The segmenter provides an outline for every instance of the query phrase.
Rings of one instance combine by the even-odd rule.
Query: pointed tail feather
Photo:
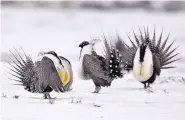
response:
[[[173,66],[169,67],[163,67],[160,69],[166,69],[177,68],[175,67],[171,67]]]
[[[153,39],[151,43],[151,44],[153,51],[155,51],[156,41],[155,28],[154,26]]]
[[[16,62],[10,57],[9,57],[15,65],[13,65],[9,63],[9,64],[12,68],[7,67],[13,72],[8,74],[12,75],[20,80],[16,80],[14,79],[14,80],[18,82],[19,82],[23,83],[19,85],[23,85],[26,90],[31,92],[35,92],[36,91],[34,86],[34,81],[36,81],[37,77],[34,76],[37,76],[35,69],[35,67],[32,60],[31,61],[31,57],[26,55],[26,53],[24,52],[26,59],[25,61],[23,58],[17,50],[15,49],[16,52],[19,57],[19,60],[13,52],[11,52],[16,61]],[[12,80],[13,80],[13,78],[11,78]]]
[[[19,74],[21,74],[25,71],[20,70],[20,68],[18,68],[8,62],[9,65],[15,69],[15,70],[12,69],[7,66],[6,67],[12,71],[14,72],[15,71]]]
[[[162,28],[161,34],[157,43],[156,49],[157,47],[159,49],[161,45],[161,42],[163,34],[163,30]]]
[[[144,44],[144,40],[145,41],[142,33],[140,27],[139,28],[140,36],[142,44],[143,42]]]
[[[22,61],[23,63],[24,65],[26,62],[21,56],[19,52],[14,48],[17,54]],[[19,60],[17,61],[20,63],[22,62]]]
[[[22,67],[25,65],[21,65],[19,62],[19,64],[14,61],[10,56],[8,56],[11,61],[21,70],[23,71]],[[10,62],[9,64],[11,65]]]
[[[136,35],[134,31],[133,32],[135,39],[135,40],[137,44],[138,47],[140,44],[139,40]]]
[[[159,37],[156,43],[155,27],[154,30],[153,37],[151,40],[150,37],[148,33],[148,29],[147,32],[144,28],[144,34],[143,36],[140,29],[141,39],[141,43],[143,43],[143,41],[149,41],[149,45],[152,52],[152,53],[157,55],[160,60],[161,65],[161,69],[162,68],[168,69],[173,67],[165,67],[165,66],[170,64],[176,61],[181,60],[179,59],[172,60],[178,56],[178,54],[173,54],[176,50],[179,47],[173,48],[175,49],[170,50],[175,41],[174,40],[171,44],[167,46],[168,38],[169,40],[170,33],[169,33],[163,43],[163,40],[162,42],[163,33],[163,29],[162,29]]]
[[[168,62],[167,62],[164,64],[162,65],[165,66],[176,61],[181,60],[181,58],[173,60],[172,60]]]
[[[159,59],[161,64],[161,68],[164,69],[175,68],[173,67],[167,67],[165,66],[181,59],[175,58],[179,55],[178,54],[174,54],[178,47],[174,48],[175,49],[170,50],[172,47],[174,43],[174,41],[169,45],[167,47],[168,38],[169,40],[170,32],[167,36],[164,41],[162,41],[163,33],[163,29],[162,29],[159,37],[157,41],[155,33],[155,28],[154,26],[153,38],[151,38],[148,31],[148,26],[146,31],[145,27],[144,30],[144,34],[142,33],[140,27],[139,29],[140,35],[140,39],[134,34],[135,39],[138,46],[139,43],[142,44],[146,42],[149,42],[149,46],[152,53],[156,55]],[[135,48],[135,43],[134,45],[132,41],[129,36],[129,39],[132,45],[130,46],[129,46],[125,44],[127,43],[123,42],[126,47],[127,50],[124,53],[125,56],[124,56],[122,60],[123,60],[123,64],[128,68],[129,64],[131,69],[133,66],[133,62],[134,56],[136,52],[137,51],[132,48]]]
[[[162,52],[164,49],[169,38],[170,34],[171,33],[169,33],[166,39],[162,45],[160,51]]]
[[[162,53],[163,56],[167,56],[166,55],[171,47],[174,43],[174,40]]]
[[[128,35],[129,34],[126,34],[130,41],[134,49],[137,49],[137,47]]]
[[[15,67],[12,65],[14,67],[14,69],[10,68],[6,66],[9,69],[13,72],[20,76],[22,75],[21,72],[19,72],[19,70]],[[16,70],[13,70],[16,69]],[[17,70],[17,71],[16,71]]]
[[[173,68],[175,67],[171,67],[166,66],[176,61],[181,60],[177,58],[178,54],[174,54],[178,47],[174,48],[175,49],[169,50],[171,49],[173,44],[174,44],[174,40],[170,45],[167,45],[168,40],[170,35],[170,32],[167,36],[164,41],[162,40],[163,36],[163,28],[158,39],[156,39],[155,30],[155,26],[154,28],[153,37],[150,37],[148,29],[148,26],[146,31],[145,27],[144,30],[144,35],[141,31],[140,27],[139,26],[140,37],[137,37],[135,33],[133,32],[135,38],[136,44],[135,44],[131,38],[127,35],[130,42],[131,42],[131,46],[130,46],[127,44],[121,39],[119,38],[116,42],[115,40],[115,45],[116,49],[118,49],[120,54],[122,55],[121,60],[122,65],[123,67],[121,68],[128,70],[128,71],[133,69],[133,62],[134,56],[137,50],[137,47],[146,42],[150,43],[149,44],[150,49],[153,54],[154,54],[159,58],[161,66],[161,69],[166,69]]]
[[[171,56],[165,59],[164,58],[163,64],[164,64],[171,60],[178,55],[180,55],[178,53],[176,54]]]
[[[173,52],[174,54],[175,49],[176,51],[178,47],[175,48],[165,55],[164,54],[164,59],[168,58],[171,54],[172,55]]]

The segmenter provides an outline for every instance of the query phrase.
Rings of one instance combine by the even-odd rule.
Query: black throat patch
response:
[[[146,49],[147,46],[142,44],[140,47],[140,62],[143,62],[144,60],[145,53]]]

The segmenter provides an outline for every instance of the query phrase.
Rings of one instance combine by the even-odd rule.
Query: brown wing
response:
[[[110,78],[109,73],[106,67],[108,67],[103,65],[105,65],[102,60],[98,59],[99,58],[103,59],[102,58],[102,57],[91,55],[84,55],[83,62],[83,64],[84,72],[89,75],[94,82],[99,85],[104,86],[109,86],[112,81],[111,76]]]
[[[55,67],[53,61],[50,59],[46,57],[43,57],[43,58],[40,63],[40,65],[36,68],[38,68],[38,72],[39,76],[38,74],[39,79],[39,83],[42,91],[44,91],[44,89],[48,86],[49,86],[54,90],[57,92],[64,92],[64,88],[63,87],[62,82],[61,82]]]

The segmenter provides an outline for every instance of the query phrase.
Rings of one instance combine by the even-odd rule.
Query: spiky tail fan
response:
[[[116,49],[115,46],[111,46],[110,43],[109,45],[106,39],[104,41],[105,48],[104,51],[105,55],[104,56],[107,62],[107,64],[109,67],[109,74],[111,77],[113,79],[117,77],[121,78],[123,77],[123,73],[121,73],[121,57],[122,57],[119,52],[120,51]]]
[[[15,50],[16,52],[19,57],[18,57],[13,53],[11,52],[15,60],[14,60],[10,57],[9,57],[11,60],[15,65],[12,65],[10,62],[9,65],[13,68],[8,68],[14,73],[9,73],[13,76],[19,79],[19,80],[12,79],[19,82],[23,84],[19,84],[19,85],[23,85],[25,90],[26,90],[33,93],[36,92],[37,92],[36,84],[38,80],[37,73],[33,62],[30,56],[27,56],[23,50],[22,48],[22,50],[24,53],[26,60],[24,60],[22,56],[18,53],[16,49]]]
[[[176,54],[174,54],[174,53],[178,47],[174,48],[175,49],[169,50],[171,49],[173,44],[174,44],[174,40],[171,44],[167,45],[167,43],[169,38],[170,32],[164,41],[163,43],[162,41],[163,29],[161,32],[160,36],[156,42],[155,27],[154,30],[152,38],[149,34],[148,27],[146,31],[144,28],[144,36],[140,29],[139,28],[140,34],[138,38],[134,32],[133,31],[136,43],[136,44],[133,42],[129,36],[128,37],[132,45],[131,47],[126,44],[126,43],[122,41],[124,43],[125,49],[123,52],[123,53],[125,56],[123,58],[123,63],[125,67],[126,65],[125,69],[129,69],[128,68],[129,65],[132,69],[133,67],[133,59],[138,47],[142,44],[149,42],[149,45],[150,49],[154,55],[155,55],[159,58],[161,69],[163,69],[176,68],[173,66],[166,66],[176,61],[181,60],[178,58],[174,59],[176,56],[177,58],[178,53]],[[119,42],[121,41],[120,40],[117,41]],[[116,43],[118,44],[120,43]]]
[[[121,63],[120,63],[123,70],[125,70],[129,72],[131,69],[132,71],[133,64],[133,60],[136,50],[133,46],[131,47],[126,44],[121,38],[118,34],[117,37],[117,38],[114,44],[115,44],[116,49],[120,52],[121,56]]]

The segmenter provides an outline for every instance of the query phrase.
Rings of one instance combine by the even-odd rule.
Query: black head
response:
[[[91,44],[87,41],[84,41],[78,46],[82,48],[85,46]]]
[[[55,56],[56,57],[58,57],[57,53],[53,51],[49,51],[48,53],[47,51],[47,54],[51,54]]]

